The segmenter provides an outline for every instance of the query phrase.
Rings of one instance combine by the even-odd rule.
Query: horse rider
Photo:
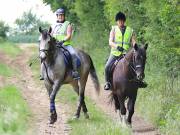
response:
[[[128,26],[125,25],[126,17],[124,13],[120,12],[118,12],[115,17],[115,22],[116,20],[117,25],[113,26],[110,32],[109,40],[109,44],[111,48],[111,52],[107,62],[105,66],[105,80],[106,82],[104,88],[105,90],[109,90],[111,89],[110,74],[110,69],[112,64],[119,58],[126,54],[128,50],[129,50],[131,46],[134,46],[136,42],[135,38],[135,34],[132,28]],[[137,81],[139,88],[143,88],[147,87],[147,84],[144,82]]]
[[[77,67],[77,62],[78,58],[77,53],[73,47],[72,48],[72,43],[71,39],[72,39],[73,28],[70,22],[68,21],[66,21],[65,16],[65,9],[61,8],[57,9],[56,13],[57,19],[56,23],[52,26],[52,30],[51,35],[59,42],[57,43],[63,45],[64,48],[70,52],[71,56],[73,69],[72,74],[73,79],[78,79],[80,78]]]

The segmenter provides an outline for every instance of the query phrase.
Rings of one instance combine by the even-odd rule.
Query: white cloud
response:
[[[52,23],[56,20],[56,16],[55,15],[51,10],[49,5],[47,5],[43,4],[42,0],[0,0],[0,20],[2,20],[9,24],[9,25],[13,25],[14,22],[16,18],[21,17],[24,11],[26,12],[30,9],[32,9],[33,13],[34,13],[43,20],[47,21],[51,23]]]

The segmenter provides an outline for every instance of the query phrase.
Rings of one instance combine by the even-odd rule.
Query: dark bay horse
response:
[[[66,65],[65,61],[64,60],[64,55],[61,49],[56,46],[56,40],[50,35],[51,31],[51,27],[49,30],[42,30],[40,26],[39,31],[41,33],[41,37],[39,45],[40,57],[42,61],[43,61],[41,65],[42,69],[41,68],[44,78],[44,80],[45,86],[48,92],[50,100],[50,114],[51,112],[50,119],[50,123],[53,124],[57,119],[57,115],[55,105],[55,98],[58,91],[63,84],[71,84],[76,93],[79,95],[79,100],[76,113],[75,114],[75,118],[79,118],[81,109],[81,107],[83,111],[86,118],[89,118],[88,112],[84,98],[85,88],[87,80],[89,73],[90,73],[92,79],[97,93],[101,90],[100,89],[98,78],[92,61],[90,56],[84,52],[79,50],[76,50],[80,59],[81,63],[81,65],[78,70],[80,75],[80,80],[75,80],[72,78],[71,71]]]
[[[134,108],[137,95],[138,85],[137,86],[137,81],[142,81],[144,78],[145,77],[144,72],[146,60],[146,50],[148,46],[146,43],[146,45],[142,47],[138,47],[138,46],[136,43],[133,48],[118,62],[113,72],[112,77],[112,86],[113,84],[111,96],[113,101],[114,99],[115,109],[119,111],[119,115],[121,120],[123,124],[127,124],[131,126],[131,119],[134,112]],[[128,112],[128,115],[126,119],[126,113],[125,100],[128,98],[127,108]]]

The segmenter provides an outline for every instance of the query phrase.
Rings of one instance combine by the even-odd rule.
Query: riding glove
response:
[[[117,50],[121,52],[124,50],[122,47],[118,46],[117,45]]]

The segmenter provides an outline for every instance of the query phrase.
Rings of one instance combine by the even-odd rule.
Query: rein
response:
[[[55,84],[54,83],[49,77],[46,64],[43,62],[46,72],[47,76],[48,79],[51,84]]]

